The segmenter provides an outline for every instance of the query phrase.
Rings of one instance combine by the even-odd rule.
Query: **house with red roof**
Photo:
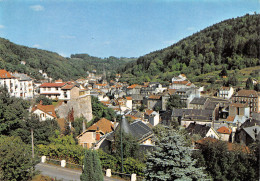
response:
[[[181,74],[177,77],[173,77],[172,80],[172,84],[168,87],[171,89],[175,89],[190,88],[195,88],[195,85],[188,80],[185,74]]]
[[[40,121],[46,121],[48,119],[56,119],[57,117],[55,111],[55,109],[53,105],[42,105],[41,103],[36,105],[32,108],[31,112],[39,117]]]
[[[110,121],[105,118],[103,118],[91,126],[85,131],[83,132],[78,136],[77,137],[79,145],[83,146],[85,148],[89,148],[93,147],[96,143],[97,142],[102,138],[102,136],[113,131],[114,131],[114,124]]]
[[[32,79],[28,76],[25,74],[16,73],[12,74],[9,72],[3,69],[1,69],[0,72],[0,86],[5,86],[7,89],[10,95],[13,96],[23,98],[25,99],[34,97],[33,96],[33,91],[34,93]]]
[[[218,129],[217,130],[218,133],[220,137],[220,140],[225,141],[229,141],[231,133],[232,133],[232,130],[231,129],[224,126],[223,126]]]
[[[54,82],[56,83],[44,83],[39,86],[40,88],[40,95],[43,95],[51,99],[58,99],[67,101],[71,99],[79,97],[79,87],[74,84],[62,82],[57,82],[59,83]]]

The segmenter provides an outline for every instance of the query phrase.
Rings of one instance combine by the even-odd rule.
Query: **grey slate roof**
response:
[[[194,104],[203,105],[206,103],[207,99],[208,98],[203,97],[197,98],[199,97],[195,97],[190,103],[190,104]]]
[[[195,119],[208,120],[212,120],[213,111],[211,110],[192,109],[173,109],[172,112],[172,116],[175,117],[180,117],[188,119]]]
[[[129,125],[129,124],[126,119],[123,121],[123,125],[122,128],[124,131],[125,132],[130,134],[134,137],[139,141],[152,135],[153,135],[153,132],[151,128],[145,124],[140,120],[138,120],[134,122]],[[113,141],[114,139],[114,132],[111,132],[111,133],[107,135],[106,139],[110,141]],[[115,131],[118,129],[120,129],[120,123],[117,127]]]
[[[209,126],[197,124],[195,123],[190,123],[188,127],[186,129],[189,133],[194,134],[198,134],[202,136],[203,137],[205,137],[210,128]]]
[[[16,73],[12,74],[12,75],[17,78],[21,81],[31,81],[32,79],[28,76],[25,74],[19,73]]]
[[[243,128],[246,133],[254,140],[256,140],[258,133],[259,135],[260,130],[260,126],[251,126],[253,127],[249,127]]]

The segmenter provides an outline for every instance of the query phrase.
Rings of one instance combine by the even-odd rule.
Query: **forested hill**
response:
[[[189,77],[193,77],[213,71],[222,69],[224,67],[229,70],[232,69],[239,69],[259,65],[260,49],[260,14],[250,15],[244,15],[246,16],[229,19],[209,27],[184,39],[173,45],[162,50],[156,51],[141,57],[135,62],[128,63],[120,72],[123,74],[122,81],[127,81],[131,83],[138,83],[146,81],[170,81],[173,75],[176,75],[180,73],[184,73]]]
[[[48,51],[28,47],[15,44],[6,39],[0,38],[0,69],[5,69],[12,72],[17,71],[21,73],[26,73],[32,77],[38,79],[42,79],[41,74],[39,74],[39,70],[42,70],[48,74],[48,76],[54,79],[58,79],[69,80],[87,76],[87,71],[91,71],[94,69],[98,70],[99,73],[103,68],[109,72],[119,66],[124,64],[133,59],[111,57],[103,59],[95,57],[92,57],[86,54],[72,55],[72,58],[65,58],[55,53]],[[25,65],[21,64],[21,60],[27,63]]]
[[[132,62],[138,59],[136,58],[128,58],[122,57],[118,58],[113,56],[111,56],[107,58],[100,58],[91,56],[87,54],[73,54],[72,53],[71,58],[74,62],[75,59],[77,61],[81,60],[88,64],[90,69],[91,70],[95,69],[97,72],[98,73],[103,73],[104,69],[106,72],[107,73],[116,73],[116,68],[124,67],[125,64],[129,62]]]

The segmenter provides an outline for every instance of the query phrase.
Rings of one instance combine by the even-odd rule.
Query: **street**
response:
[[[44,163],[40,163],[36,165],[36,170],[42,171],[41,172],[41,174],[44,175],[54,178],[58,179],[62,179],[64,181],[80,181],[80,179],[81,171],[67,168],[63,168],[59,166],[52,165]],[[104,181],[122,181],[122,180],[106,177],[104,177]]]

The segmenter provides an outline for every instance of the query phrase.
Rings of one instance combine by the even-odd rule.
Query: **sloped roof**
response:
[[[132,97],[126,97],[127,100],[132,100]]]
[[[141,88],[142,86],[137,84],[133,84],[133,85],[126,87],[130,89],[137,88]]]
[[[172,111],[172,116],[175,117],[180,117],[188,119],[196,119],[207,120],[211,120],[213,115],[213,110],[209,110],[195,109],[175,109],[175,107]]]
[[[205,125],[202,125],[194,123],[190,123],[188,127],[186,129],[189,133],[194,134],[198,134],[202,136],[203,137],[205,137],[208,132],[210,129],[210,127]]]
[[[157,95],[151,95],[150,94],[149,99],[157,99],[157,100],[161,99],[161,96]]]
[[[114,130],[114,126],[111,121],[110,121],[105,118],[100,119],[98,122],[97,122],[88,128],[87,131],[91,130],[95,130],[95,131],[99,129],[99,131],[100,131],[105,134],[113,131]]]
[[[1,69],[0,72],[0,78],[3,79],[7,79],[14,78],[10,73],[3,69]]]
[[[63,90],[69,90],[75,87],[77,85],[70,84],[72,85],[66,85],[61,88]]]
[[[225,134],[231,134],[231,130],[228,128],[224,126],[220,127],[217,131],[218,133]]]
[[[38,104],[32,108],[32,112],[36,111],[38,109],[55,118],[57,118],[55,111],[55,109],[53,105],[44,105]]]
[[[138,121],[136,121],[130,125],[131,129],[132,130],[134,134],[133,136],[137,138],[137,140],[141,140],[153,134],[153,133],[150,127],[145,124],[140,120]]]
[[[256,125],[258,126],[247,127],[245,128],[241,128],[254,140],[256,140],[258,133],[259,135],[260,130],[260,126]]]
[[[145,111],[145,114],[149,116],[150,115],[153,113],[153,110],[149,110],[149,109]]]
[[[195,104],[204,105],[207,100],[207,98],[205,97],[199,97],[201,98],[196,97],[189,103],[191,104]]]
[[[173,81],[173,84],[178,84],[185,85],[189,83],[189,81],[185,81],[187,80],[183,81]]]
[[[44,83],[39,86],[41,87],[61,87],[65,85],[67,83]]]
[[[258,95],[257,91],[253,90],[241,90],[236,93],[238,94],[234,94],[237,96],[242,97],[249,97],[253,96],[254,97],[258,97]]]

